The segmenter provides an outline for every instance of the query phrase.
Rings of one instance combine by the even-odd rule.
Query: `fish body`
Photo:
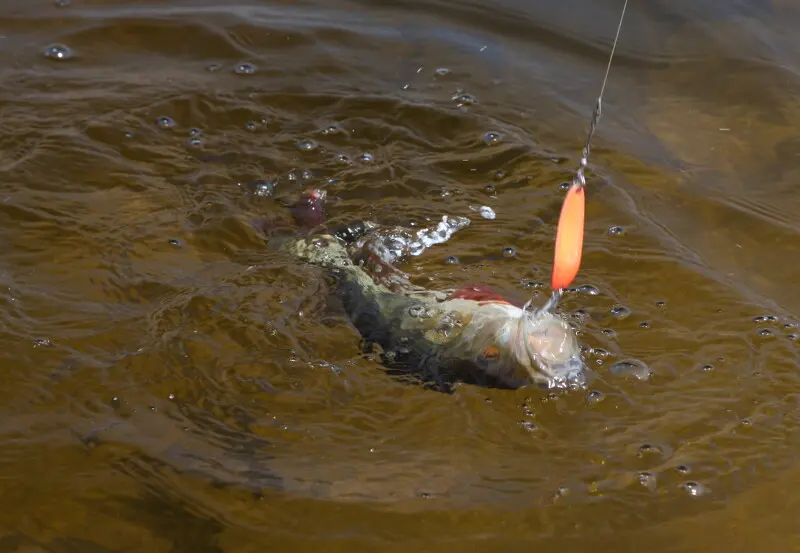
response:
[[[391,368],[413,372],[445,389],[454,381],[461,380],[492,387],[515,388],[532,384],[547,387],[585,387],[585,368],[574,331],[564,319],[548,311],[530,311],[512,304],[485,286],[470,286],[454,291],[434,291],[412,285],[405,274],[377,254],[369,239],[361,241],[357,248],[349,250],[344,242],[332,233],[284,239],[278,248],[296,259],[322,267],[336,275],[339,296],[349,317],[366,342],[377,344],[382,348],[386,364]]]

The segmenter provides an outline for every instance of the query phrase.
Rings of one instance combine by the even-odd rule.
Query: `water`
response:
[[[591,391],[566,394],[459,387],[451,397],[400,382],[385,372],[328,296],[330,281],[318,271],[270,253],[250,221],[284,216],[281,199],[311,185],[326,189],[333,222],[367,219],[388,227],[435,228],[444,215],[470,218],[470,225],[401,265],[415,283],[437,289],[481,282],[518,300],[545,303],[560,200],[577,164],[622,2],[416,1],[247,2],[18,2],[6,2],[0,22],[2,69],[0,262],[2,466],[0,536],[7,551],[531,551],[732,551],[794,551],[797,538],[800,426],[797,389],[798,164],[800,9],[788,0],[634,2],[629,5],[590,159],[584,262],[574,290],[562,299],[595,374]],[[470,206],[489,207],[496,218],[484,218]]]

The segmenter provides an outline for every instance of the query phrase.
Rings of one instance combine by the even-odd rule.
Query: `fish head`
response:
[[[586,372],[587,372],[574,329],[561,317],[548,311],[530,312],[524,311],[517,324],[517,339],[509,338],[509,346],[528,372],[532,380],[546,384],[550,388],[586,388]]]
[[[535,384],[550,388],[582,389],[586,387],[587,381],[586,377],[587,371],[574,330],[564,319],[548,311],[529,312],[510,305],[495,304],[484,306],[476,311],[466,332],[462,333],[462,344],[466,343],[475,364],[486,373],[500,378],[510,384],[522,382]]]

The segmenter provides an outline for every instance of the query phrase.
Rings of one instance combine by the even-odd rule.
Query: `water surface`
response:
[[[338,308],[324,273],[273,254],[248,222],[282,214],[277,198],[314,185],[328,190],[334,221],[368,218],[381,224],[424,225],[447,214],[471,217],[470,227],[403,266],[419,284],[439,288],[481,281],[515,298],[545,298],[562,189],[576,165],[621,7],[621,2],[353,0],[245,3],[69,1],[33,3],[8,0],[0,13],[3,59],[0,69],[0,241],[2,465],[0,542],[6,551],[517,551],[744,551],[797,551],[798,423],[797,296],[800,127],[800,9],[787,0],[630,2],[591,160],[585,260],[576,285],[593,285],[600,294],[570,293],[563,307],[573,314],[597,377],[590,391],[554,397],[534,390],[503,391],[464,386],[447,396],[400,382],[388,376]],[[616,370],[626,358],[646,362],[650,374]],[[494,208],[496,220],[482,219],[470,206]]]

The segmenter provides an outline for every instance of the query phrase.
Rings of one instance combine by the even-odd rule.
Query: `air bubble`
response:
[[[641,472],[637,475],[638,477],[638,482],[643,486],[649,489],[654,489],[657,483],[657,479],[655,475],[651,473],[647,472]]]
[[[456,102],[458,107],[473,105],[478,103],[478,99],[471,95],[466,93],[458,92],[452,96],[452,100]]]
[[[188,147],[195,148],[199,148],[203,146],[203,140],[197,137],[193,137],[188,139],[187,139],[186,143]]]
[[[156,123],[159,128],[166,129],[170,129],[174,128],[177,124],[173,119],[167,116],[161,116],[156,119]]]
[[[515,257],[517,252],[516,251],[513,247],[507,247],[503,249],[502,255],[506,258],[510,258]]]
[[[710,364],[706,364],[702,366],[701,369],[704,372],[711,372],[715,369],[714,365]]]
[[[246,188],[251,191],[255,196],[268,197],[273,195],[276,187],[276,181],[258,180],[247,182],[246,184]]]
[[[605,399],[605,395],[600,391],[592,390],[587,395],[587,403],[590,405],[595,405],[601,402]]]
[[[596,296],[600,294],[600,290],[595,286],[588,284],[582,285],[575,289],[580,293],[591,296]]]
[[[611,315],[618,319],[624,319],[631,315],[631,310],[625,307],[620,305],[615,305],[617,306],[612,307],[610,311]]]
[[[639,327],[642,328],[650,328],[651,324],[650,323],[646,321],[643,321],[639,323]]]
[[[448,68],[442,67],[434,70],[434,75],[438,77],[441,77],[449,75],[452,71]]]
[[[73,53],[71,49],[67,46],[62,44],[54,44],[47,47],[44,52],[44,56],[48,58],[61,61],[65,61],[70,59],[73,57]]]
[[[762,328],[757,331],[757,335],[764,337],[769,337],[774,335],[775,333],[772,329]]]
[[[180,240],[176,239],[172,238],[174,239],[169,239],[168,242],[170,245],[181,248],[183,247],[183,245]]]
[[[318,144],[314,141],[309,139],[307,140],[301,140],[296,143],[297,148],[302,151],[312,151],[318,148]]]
[[[778,322],[778,318],[774,316],[768,315],[764,316],[757,316],[753,318],[753,322],[758,324],[759,323],[773,323]]]
[[[484,134],[483,139],[487,145],[491,145],[496,144],[502,141],[502,136],[496,132],[491,131]]]
[[[652,375],[651,371],[647,365],[641,361],[636,359],[625,359],[618,362],[611,366],[609,370],[613,376],[631,376],[639,380],[647,380]]]
[[[608,228],[607,233],[612,236],[620,236],[624,234],[625,234],[625,230],[623,227],[617,226],[612,226]]]
[[[248,121],[250,122],[245,123],[244,127],[246,131],[253,132],[257,131],[258,127],[257,123],[253,121]]]
[[[601,330],[601,333],[607,336],[611,337],[616,335],[616,331],[612,329],[608,328],[606,328]]]
[[[242,63],[237,65],[234,69],[234,73],[240,75],[252,75],[257,71],[257,67],[253,64],[249,63]]]
[[[691,468],[685,465],[680,465],[676,467],[676,471],[682,475],[686,475],[691,473]]]
[[[689,481],[683,483],[679,485],[679,488],[689,495],[693,497],[698,497],[706,494],[708,490],[704,485],[698,482],[694,481]]]
[[[445,264],[452,265],[459,264],[459,259],[455,256],[450,256],[445,259]]]
[[[360,155],[358,159],[362,162],[365,163],[372,163],[375,161],[375,157],[372,153],[366,152]]]

